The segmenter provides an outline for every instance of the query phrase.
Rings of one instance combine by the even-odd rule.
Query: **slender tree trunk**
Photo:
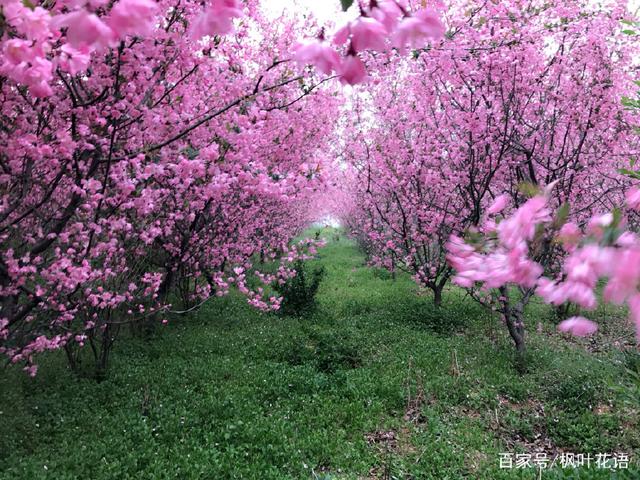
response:
[[[438,282],[434,281],[429,287],[430,287],[434,294],[434,305],[437,307],[441,307],[443,298],[443,291],[449,279],[449,275],[445,274]]]
[[[107,322],[103,329],[99,328],[88,334],[89,344],[93,353],[94,359],[94,375],[97,382],[100,382],[106,379],[110,355],[112,348],[119,330],[120,326],[108,323]]]
[[[504,300],[502,301],[504,318],[510,335],[515,345],[515,366],[518,372],[522,374],[526,372],[526,347],[525,340],[524,315],[524,304],[520,301],[512,306],[509,299],[509,295],[506,287],[501,287],[500,292]]]
[[[396,280],[396,260],[394,255],[392,253],[392,261],[391,276],[393,281],[395,282]]]
[[[64,348],[69,366],[72,372],[77,374],[78,372],[79,363],[77,355],[77,350],[71,344],[65,344]]]
[[[167,303],[172,286],[173,288],[173,283],[176,276],[175,272],[171,267],[167,267],[167,273],[160,285],[158,289],[158,303],[163,306]],[[142,330],[144,338],[150,339],[161,318],[160,313],[157,312],[142,320]]]
[[[436,286],[436,287],[432,289],[434,294],[434,298],[433,302],[436,307],[441,307],[442,303],[442,288],[438,286]]]

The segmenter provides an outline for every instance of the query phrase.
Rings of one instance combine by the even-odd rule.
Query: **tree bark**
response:
[[[523,316],[524,312],[524,304],[520,301],[514,306],[511,305],[508,292],[506,288],[502,287],[499,292],[504,299],[502,302],[504,318],[510,335],[514,342],[516,351],[515,362],[515,366],[519,373],[525,373],[526,369],[526,352],[525,335],[524,320]]]
[[[436,287],[432,289],[434,294],[434,305],[437,307],[441,307],[442,303],[442,292],[443,288],[439,286],[436,286]]]
[[[443,290],[447,283],[449,278],[449,274],[444,274],[437,283],[435,280],[429,287],[430,287],[434,294],[434,305],[437,307],[441,307],[442,303],[443,295]]]

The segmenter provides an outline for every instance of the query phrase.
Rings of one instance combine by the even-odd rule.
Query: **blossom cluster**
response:
[[[0,59],[0,73],[28,87],[31,94],[36,97],[46,97],[53,94],[51,84],[56,67],[75,75],[87,69],[91,54],[115,46],[128,36],[148,34],[153,27],[158,8],[154,0],[118,0],[107,14],[98,16],[95,12],[104,11],[107,2],[103,0],[81,1],[73,0],[56,3],[55,7],[49,9],[18,0],[2,0],[0,4],[6,24],[11,27],[10,38],[2,43],[2,51]]]
[[[594,215],[583,229],[573,222],[562,222],[560,214],[553,216],[549,205],[549,194],[534,197],[497,223],[493,217],[506,206],[500,197],[496,202],[500,206],[488,209],[491,213],[483,225],[481,237],[473,236],[471,244],[456,236],[452,236],[448,245],[448,259],[457,272],[453,282],[467,288],[479,285],[484,289],[499,288],[510,284],[535,289],[535,293],[546,303],[558,306],[570,301],[588,311],[598,306],[597,287],[602,280],[606,282],[602,295],[603,301],[619,305],[627,303],[640,342],[640,237],[630,230],[620,210]],[[545,277],[542,265],[533,259],[538,243],[550,240],[561,245],[567,254],[563,259],[562,268],[555,279]],[[578,336],[590,335],[599,329],[596,323],[577,315],[560,323],[559,330]],[[633,187],[627,192],[627,207],[630,211],[637,210],[640,189]]]
[[[329,41],[326,37],[323,29],[317,38],[297,43],[294,47],[294,58],[301,64],[313,64],[318,70],[327,75],[336,74],[344,84],[354,85],[364,82],[367,77],[366,67],[360,56],[365,51],[383,52],[393,47],[402,52],[408,47],[421,48],[430,40],[439,40],[445,34],[445,28],[440,18],[440,13],[436,7],[430,6],[411,12],[405,2],[400,0],[369,0],[368,8],[360,7],[360,16],[337,30]],[[339,51],[345,54],[340,56]]]

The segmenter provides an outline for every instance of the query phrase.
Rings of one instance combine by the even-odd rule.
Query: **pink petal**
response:
[[[595,333],[598,329],[598,325],[595,323],[583,317],[576,316],[568,319],[562,322],[558,325],[558,330],[562,332],[569,333],[575,336],[584,337]]]
[[[506,194],[502,194],[496,198],[492,204],[486,212],[490,215],[495,214],[501,212],[508,205],[510,197]]]
[[[362,83],[367,78],[367,73],[364,64],[360,58],[351,54],[343,63],[341,69],[341,82],[351,85]]]

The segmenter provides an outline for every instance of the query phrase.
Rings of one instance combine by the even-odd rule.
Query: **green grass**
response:
[[[445,305],[440,311],[403,275],[393,282],[385,273],[369,268],[353,243],[343,238],[331,241],[317,261],[326,268],[326,277],[319,290],[317,310],[304,319],[258,313],[236,294],[209,303],[196,314],[163,327],[149,340],[125,338],[116,345],[107,381],[99,383],[74,376],[66,369],[63,356],[56,353],[42,359],[38,376],[32,380],[17,369],[7,368],[0,376],[0,479],[314,479],[404,478],[423,479],[482,479],[539,478],[535,470],[499,470],[499,452],[628,453],[632,458],[631,469],[616,476],[594,469],[544,471],[542,478],[640,478],[636,458],[640,450],[638,404],[627,369],[631,361],[611,347],[591,353],[588,341],[567,340],[553,333],[549,312],[538,305],[531,309],[530,323],[543,323],[543,332],[529,335],[529,372],[519,377],[513,367],[513,348],[501,324],[452,287],[445,294]]]

